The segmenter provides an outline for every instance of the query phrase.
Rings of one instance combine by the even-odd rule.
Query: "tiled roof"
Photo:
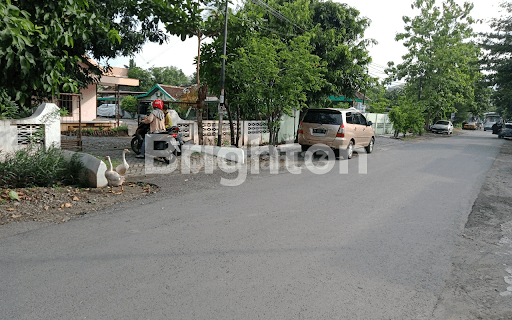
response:
[[[355,94],[356,98],[359,99],[366,101],[371,101],[371,99],[370,99],[363,94],[358,91],[356,91]]]

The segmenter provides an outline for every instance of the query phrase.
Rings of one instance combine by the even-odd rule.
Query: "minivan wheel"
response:
[[[343,155],[344,159],[351,159],[353,155],[353,140],[349,141],[349,145],[348,145],[346,150],[344,150],[344,154]]]
[[[374,145],[374,138],[372,137],[370,142],[368,146],[365,147],[365,149],[367,153],[371,153],[373,151]]]
[[[301,148],[302,152],[306,152],[309,148],[311,146],[305,145],[301,145]]]

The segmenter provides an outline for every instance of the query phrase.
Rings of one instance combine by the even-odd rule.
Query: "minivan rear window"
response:
[[[336,125],[342,125],[342,114],[339,112],[333,110],[309,109],[304,117],[303,122],[308,123],[316,123]]]

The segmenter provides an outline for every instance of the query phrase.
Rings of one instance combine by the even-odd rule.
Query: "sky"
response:
[[[394,61],[396,65],[402,61],[401,56],[405,54],[406,50],[402,43],[394,40],[396,34],[404,31],[403,15],[414,17],[418,12],[411,9],[412,0],[394,0],[390,1],[374,0],[346,0],[337,2],[345,3],[359,10],[361,15],[370,19],[371,23],[365,33],[365,38],[372,38],[379,42],[368,49],[373,60],[369,67],[369,73],[373,76],[384,78],[383,71],[389,61]],[[192,38],[182,41],[176,37],[171,37],[167,43],[162,45],[151,43],[144,45],[143,50],[133,57],[137,66],[144,68],[174,66],[182,70],[188,77],[195,71],[194,58],[197,54],[197,38]],[[500,16],[499,5],[504,0],[473,0],[474,8],[471,14],[473,18],[487,20],[491,18]],[[121,57],[110,61],[110,66],[121,67],[128,65],[130,57]],[[487,23],[474,25],[474,30],[478,32],[491,31]],[[455,0],[459,4],[463,4],[463,0]]]

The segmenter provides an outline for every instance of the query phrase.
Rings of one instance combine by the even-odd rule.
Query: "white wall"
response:
[[[241,139],[241,144],[254,146],[267,144],[269,141],[269,135],[266,121],[255,120],[253,121],[240,121]],[[280,129],[278,136],[279,143],[286,142],[293,142],[295,137],[299,121],[299,110],[294,110],[291,117],[286,115],[282,117]],[[180,131],[184,136],[184,141],[191,140],[194,144],[198,144],[198,135],[197,122],[193,120],[182,120],[174,110],[171,110],[173,125],[180,126]],[[218,120],[203,120],[203,145],[216,145],[215,141],[218,137]],[[230,141],[230,132],[229,121],[225,120],[223,123],[223,142]],[[234,120],[235,134],[236,130],[237,122]]]
[[[21,119],[16,119],[0,120],[0,150],[4,153],[14,152],[27,146],[28,142],[27,138],[33,137],[38,128],[43,128],[44,132],[44,139],[42,143],[47,149],[51,146],[60,147],[60,121],[59,108],[53,103],[42,103],[37,109],[32,116]]]

